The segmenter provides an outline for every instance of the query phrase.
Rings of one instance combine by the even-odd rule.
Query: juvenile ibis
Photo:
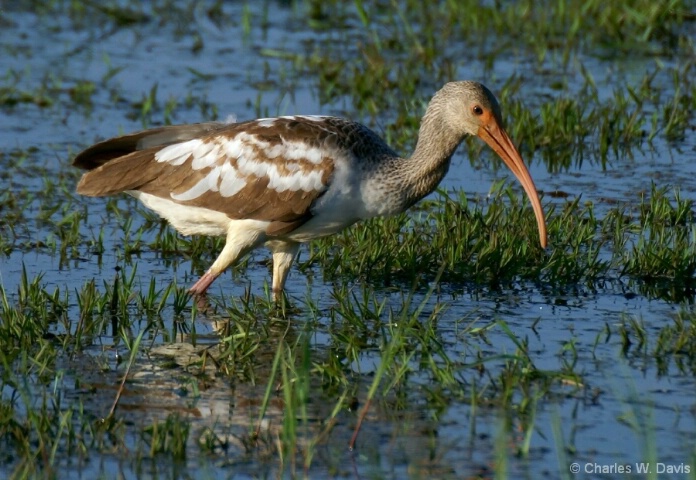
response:
[[[77,154],[73,165],[86,170],[77,187],[77,193],[88,196],[106,196],[124,192],[138,199],[185,235],[226,236],[225,246],[208,270],[189,290],[193,295],[204,295],[211,284],[224,270],[250,251],[262,245],[271,249],[273,260],[272,294],[276,300],[281,296],[288,273],[302,243],[335,233],[363,219],[400,213],[433,191],[447,172],[455,149],[468,134],[480,137],[496,152],[519,180],[529,198],[535,213],[541,246],[546,247],[546,227],[542,207],[533,181],[518,151],[503,127],[499,105],[493,94],[482,84],[470,81],[446,83],[432,98],[421,121],[416,147],[410,158],[402,158],[374,132],[359,123],[331,116],[288,116],[260,119],[238,123],[207,123],[160,127],[102,141]]]

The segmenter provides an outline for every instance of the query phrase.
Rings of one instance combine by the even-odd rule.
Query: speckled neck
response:
[[[409,205],[413,204],[435,190],[448,171],[452,155],[465,136],[453,130],[450,125],[445,119],[445,113],[441,103],[436,96],[428,107],[422,120],[415,149],[411,157],[403,161],[401,176],[405,183],[409,199]]]

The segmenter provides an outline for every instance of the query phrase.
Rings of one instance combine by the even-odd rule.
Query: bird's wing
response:
[[[214,122],[193,124],[162,126],[109,139],[95,144],[79,153],[73,160],[73,166],[87,170],[92,170],[111,160],[131,153],[135,151],[142,150],[152,147],[165,146],[197,138],[225,127],[226,123]]]
[[[268,233],[282,234],[293,230],[311,218],[311,205],[328,189],[338,156],[351,154],[341,147],[335,129],[327,127],[320,117],[283,117],[226,125],[204,132],[184,141],[147,147],[103,161],[112,149],[116,152],[150,137],[168,140],[178,135],[189,135],[184,131],[155,131],[153,137],[141,132],[124,141],[121,137],[103,142],[78,155],[75,162],[81,166],[95,166],[92,170],[84,174],[77,188],[78,193],[90,196],[104,196],[126,191],[140,191],[186,205],[200,207],[221,212],[233,219],[254,219],[272,222]]]

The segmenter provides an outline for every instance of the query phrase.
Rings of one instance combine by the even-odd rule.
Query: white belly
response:
[[[166,219],[176,230],[185,235],[227,236],[230,225],[231,219],[223,213],[208,209],[199,207],[182,205],[173,201],[138,191],[127,191],[127,193],[138,199],[144,205]]]

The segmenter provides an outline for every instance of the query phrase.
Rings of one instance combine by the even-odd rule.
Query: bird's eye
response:
[[[483,114],[483,110],[481,106],[477,105],[475,105],[472,110],[475,115],[479,116]]]

